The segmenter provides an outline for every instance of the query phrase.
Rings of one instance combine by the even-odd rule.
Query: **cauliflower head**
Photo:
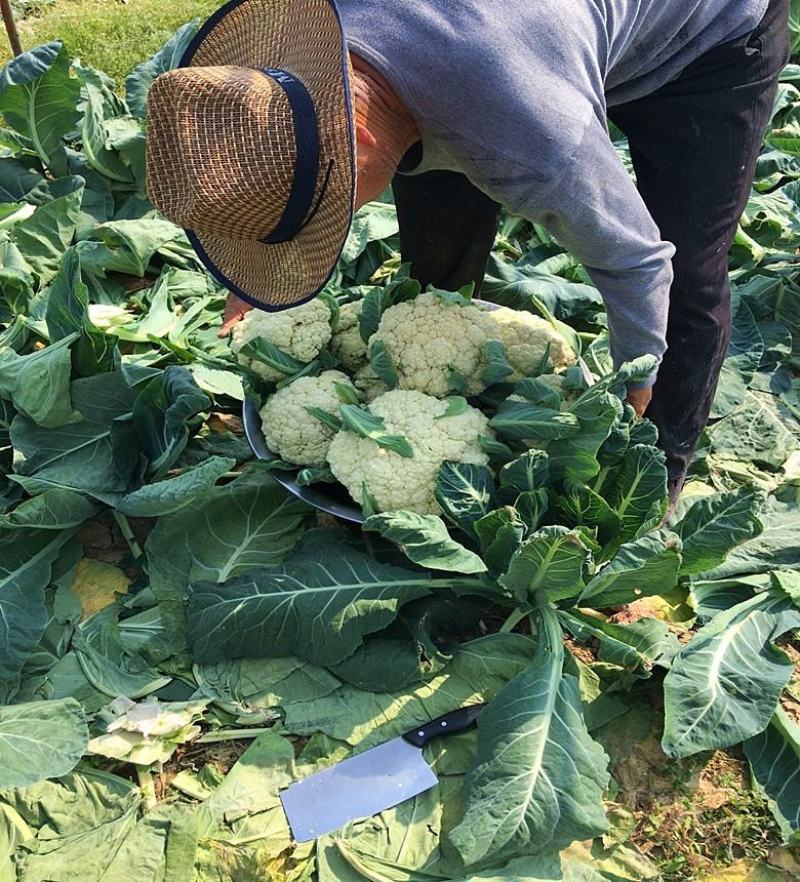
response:
[[[499,339],[497,327],[490,314],[473,305],[465,306],[445,303],[434,292],[424,292],[414,299],[394,305],[384,312],[377,331],[370,340],[370,346],[382,340],[399,377],[398,389],[418,391],[439,398],[452,394],[451,374],[455,372],[466,380],[467,386],[463,394],[472,395],[479,394],[486,387],[481,376],[486,363],[484,347],[488,341]]]
[[[240,354],[241,348],[254,339],[265,338],[283,352],[304,363],[312,362],[329,342],[332,335],[330,307],[324,300],[317,298],[299,306],[276,312],[267,312],[253,309],[249,312],[234,326],[231,337],[230,347],[240,364],[250,369],[267,382],[277,382],[286,376],[268,366]]]
[[[515,372],[508,380],[513,382],[528,376],[536,376],[549,364],[553,370],[561,370],[576,363],[577,357],[567,340],[545,319],[527,312],[514,310],[506,307],[501,307],[491,312],[491,316],[499,327],[500,339],[505,347],[509,361]]]
[[[416,391],[392,390],[377,398],[370,407],[371,412],[383,419],[387,433],[403,435],[411,445],[414,455],[408,458],[379,446],[375,441],[346,430],[336,433],[328,452],[328,463],[336,479],[345,486],[354,500],[361,501],[362,483],[374,498],[380,511],[407,510],[423,514],[439,514],[441,510],[434,495],[436,477],[441,464],[449,461],[487,465],[489,459],[480,446],[479,435],[493,436],[487,416],[470,406],[464,412],[450,416],[444,416],[448,408],[447,402]]]
[[[349,378],[340,371],[331,370],[314,377],[302,377],[271,395],[260,412],[265,439],[269,448],[287,462],[304,467],[315,467],[324,465],[330,443],[335,434],[334,430],[310,414],[305,408],[317,407],[333,415],[337,414],[341,403],[334,384],[339,383],[355,390]]]
[[[364,303],[360,300],[344,304],[340,309],[338,321],[331,342],[331,351],[340,361],[347,371],[354,373],[367,362],[367,344],[361,339],[359,324],[359,317]]]

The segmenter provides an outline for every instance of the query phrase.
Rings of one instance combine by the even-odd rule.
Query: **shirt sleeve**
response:
[[[582,262],[602,295],[608,314],[611,353],[615,366],[649,353],[661,360],[667,348],[666,335],[670,290],[673,278],[672,259],[676,248],[662,239],[659,230],[616,150],[603,123],[593,115],[582,139],[554,180],[521,185],[514,198],[505,200],[512,210],[543,226]]]

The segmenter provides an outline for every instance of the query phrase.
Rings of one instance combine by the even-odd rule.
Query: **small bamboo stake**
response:
[[[20,55],[23,51],[13,14],[10,4],[10,0],[0,0],[0,8],[14,57]]]

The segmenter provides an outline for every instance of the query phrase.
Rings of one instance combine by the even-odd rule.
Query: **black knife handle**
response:
[[[445,735],[462,733],[472,728],[476,723],[478,717],[485,704],[475,704],[458,709],[420,726],[402,736],[404,740],[417,747],[422,748],[434,739]]]

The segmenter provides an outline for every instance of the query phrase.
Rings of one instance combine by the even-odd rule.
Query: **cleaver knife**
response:
[[[423,757],[423,748],[435,738],[459,733],[472,729],[484,704],[477,704],[461,708],[420,726],[401,736],[348,759],[297,782],[281,792],[280,796],[295,842],[310,841],[338,829],[351,820],[370,817],[428,790],[439,782],[437,777]]]

